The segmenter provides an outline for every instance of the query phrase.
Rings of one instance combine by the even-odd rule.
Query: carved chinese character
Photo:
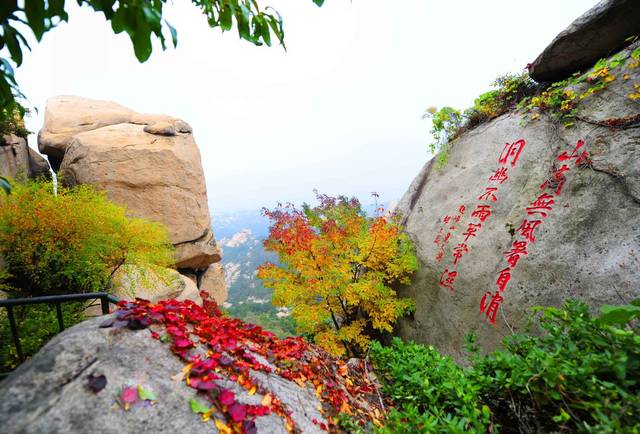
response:
[[[463,255],[468,252],[468,245],[465,243],[459,243],[454,249],[453,255],[454,257],[454,264],[456,264]]]
[[[497,286],[499,291],[504,291],[507,285],[511,278],[511,269],[507,267],[501,271],[496,283]]]
[[[492,324],[495,324],[495,319],[498,310],[500,306],[504,299],[497,290],[494,295],[489,291],[483,295],[480,304],[480,312],[485,313],[485,316],[489,319]],[[491,296],[491,300],[487,304],[487,299]]]
[[[478,218],[481,222],[485,222],[485,221],[491,214],[491,206],[489,205],[477,205],[476,208],[470,216]]]
[[[491,177],[490,175],[489,181],[495,181],[500,183],[501,184],[508,179],[507,173],[507,169],[508,168],[502,167],[498,169],[494,173]]]
[[[550,188],[555,190],[554,193],[559,196],[563,187],[566,181],[565,174],[563,173],[571,169],[567,165],[563,165],[558,169],[553,172],[552,177],[541,184],[539,188],[544,189]]]
[[[466,236],[465,241],[466,242],[471,236],[475,237],[477,232],[481,227],[482,225],[479,223],[469,223],[468,226],[467,231],[463,233],[463,236]]]
[[[441,229],[439,233],[436,236],[434,240],[434,244],[439,245],[441,239],[442,229]]]
[[[490,201],[497,202],[497,198],[494,193],[498,189],[494,187],[485,187],[485,193],[478,197],[478,200],[482,200],[487,201],[492,200]]]
[[[451,220],[451,216],[447,215],[443,217],[443,222],[444,224],[448,224]]]
[[[528,215],[541,214],[545,219],[548,215],[547,211],[551,211],[552,209],[551,204],[552,206],[555,202],[552,196],[546,193],[543,193],[525,209]]]
[[[528,253],[526,249],[528,243],[525,241],[515,241],[511,250],[505,253],[508,262],[511,268],[515,268],[521,256],[527,255]]]
[[[457,277],[457,271],[450,271],[447,269],[445,269],[440,278],[440,286],[446,288],[447,288],[452,291],[454,291],[453,285],[456,277]]]
[[[514,168],[525,145],[525,140],[521,139],[511,144],[506,143],[504,148],[497,162],[502,165],[506,165],[510,157],[512,158],[510,164]]]
[[[463,205],[460,205],[459,209],[458,210],[459,214],[463,215],[465,213],[466,209],[467,208]]]
[[[449,231],[446,235],[445,233],[444,242],[445,243],[447,243],[451,236],[451,234]]]
[[[441,262],[443,258],[443,254],[444,254],[443,250],[440,250],[436,256],[435,260],[437,261],[435,262]]]
[[[531,221],[524,219],[522,224],[517,230],[521,235],[531,242],[535,242],[534,232],[538,225],[539,225],[543,222],[540,220],[533,220]]]
[[[557,157],[557,161],[567,161],[575,158],[575,165],[579,166],[585,164],[590,164],[591,162],[586,151],[580,153],[578,152],[584,144],[584,140],[578,140],[575,147],[571,152],[571,154],[569,154],[565,151]]]

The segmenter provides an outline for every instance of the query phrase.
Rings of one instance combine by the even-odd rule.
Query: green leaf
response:
[[[164,22],[167,27],[168,27],[171,35],[172,41],[174,48],[178,47],[177,46],[178,41],[177,36],[177,32],[175,28],[168,22],[165,20]]]
[[[313,0],[313,1],[317,6],[321,7],[323,5],[324,1],[325,0]]]
[[[227,31],[231,29],[232,27],[232,8],[225,5],[224,4],[221,8],[219,17],[220,19],[220,25],[223,31]]]
[[[605,305],[601,307],[601,312],[600,321],[606,324],[625,324],[632,319],[640,316],[640,307],[633,305],[623,305],[621,306]]]
[[[2,0],[0,3],[0,23],[4,23],[10,15],[14,13],[18,8],[17,4],[17,0]]]
[[[190,406],[192,412],[200,414],[208,412],[210,408],[198,401],[192,398],[189,402]]]
[[[40,41],[45,31],[45,7],[44,0],[25,0],[25,4],[24,9],[25,13],[29,26],[32,30],[37,40]]]
[[[22,52],[19,41],[18,42],[17,31],[12,27],[7,25],[3,25],[4,38],[7,48],[12,59],[16,64],[18,66],[20,66],[22,62]]]
[[[138,386],[138,395],[141,400],[145,400],[154,401],[156,400],[156,397],[154,393],[149,390],[146,389],[139,385]]]

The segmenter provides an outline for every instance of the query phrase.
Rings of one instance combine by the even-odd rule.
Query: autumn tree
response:
[[[62,22],[66,22],[69,18],[65,8],[66,0],[0,0],[0,50],[7,50],[0,53],[0,130],[5,123],[10,124],[15,117],[24,115],[24,108],[18,101],[23,96],[16,81],[13,67],[22,65],[23,51],[30,48],[23,30],[30,29],[37,42],[41,40],[44,34]],[[177,44],[177,31],[163,16],[163,8],[169,0],[76,0],[78,5],[86,6],[104,15],[115,34],[125,32],[131,39],[136,57],[142,63],[150,57],[152,50],[152,39],[157,38],[165,50],[167,38],[175,48]],[[220,28],[223,32],[230,30],[235,26],[240,38],[256,45],[272,45],[272,39],[277,40],[284,48],[284,33],[282,18],[273,8],[260,6],[257,0],[191,0],[202,12],[210,28]],[[312,0],[316,5],[321,6],[325,0]]]
[[[358,200],[341,196],[336,198],[315,193],[320,205],[314,207],[304,204],[301,211],[292,205],[280,206],[273,210],[262,210],[271,222],[268,238],[264,242],[265,249],[278,253],[278,264],[266,263],[259,268],[258,276],[266,287],[273,288],[273,305],[290,307],[299,332],[313,334],[315,342],[334,354],[353,356],[362,356],[368,347],[371,337],[380,332],[389,332],[398,318],[414,308],[410,299],[398,298],[392,284],[406,284],[417,269],[417,261],[413,245],[396,218],[384,217],[380,211],[376,217],[367,216]]]

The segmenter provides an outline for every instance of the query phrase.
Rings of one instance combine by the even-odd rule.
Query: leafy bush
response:
[[[24,116],[29,112],[22,105],[17,102],[13,102],[0,109],[0,138],[5,135],[14,134],[25,139],[30,133],[26,128],[24,122]]]
[[[494,118],[514,108],[520,100],[536,91],[537,85],[529,77],[527,73],[516,74],[509,74],[499,77],[491,84],[496,88],[479,96],[474,102],[474,106],[462,112],[450,107],[444,107],[439,110],[433,107],[428,109],[422,118],[431,118],[432,122],[431,133],[435,141],[428,146],[432,154],[438,154],[438,167],[446,165],[448,155],[447,144],[463,132],[481,123]]]
[[[377,342],[372,343],[370,355],[379,374],[385,382],[384,393],[390,397],[398,408],[392,410],[382,433],[408,432],[414,428],[418,432],[448,432],[465,433],[472,429],[477,432],[483,432],[490,423],[490,415],[489,408],[481,403],[478,384],[474,383],[465,370],[459,366],[449,357],[443,356],[433,347],[404,342],[398,338],[394,338],[390,346],[384,347]]]
[[[462,368],[432,348],[396,340],[388,348],[373,344],[371,356],[386,383],[385,392],[396,401],[398,408],[390,413],[384,432],[496,432],[578,432],[599,433],[640,432],[640,338],[637,320],[640,315],[640,302],[625,306],[604,306],[600,317],[593,317],[584,303],[570,301],[562,309],[550,308],[538,309],[537,323],[541,331],[539,336],[516,334],[504,340],[504,349],[485,356],[474,355],[472,367]]]
[[[290,307],[293,320],[301,333],[313,334],[317,344],[337,355],[362,355],[368,347],[370,339],[375,333],[390,332],[395,320],[414,306],[410,300],[398,298],[390,284],[395,283],[406,283],[418,266],[413,246],[397,219],[387,219],[381,215],[372,218],[367,216],[357,199],[341,196],[337,198],[317,194],[320,205],[313,208],[306,204],[299,210],[292,206],[280,207],[273,211],[265,210],[272,223],[268,237],[265,241],[265,249],[279,254],[279,264],[267,263],[259,268],[258,275],[265,287],[274,289],[273,305]]]
[[[79,186],[71,189],[60,188],[57,195],[53,194],[53,184],[43,181],[32,181],[25,184],[14,183],[11,194],[0,196],[0,254],[4,258],[9,276],[6,281],[17,293],[28,296],[56,293],[94,292],[107,289],[113,273],[123,265],[137,265],[155,269],[168,266],[173,262],[172,251],[166,229],[161,224],[128,217],[124,208],[109,201],[103,192],[99,192],[88,186]]]

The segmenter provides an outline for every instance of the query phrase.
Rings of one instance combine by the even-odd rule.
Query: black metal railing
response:
[[[38,304],[51,304],[55,305],[59,332],[64,330],[64,323],[61,304],[65,302],[88,300],[100,301],[102,314],[109,314],[109,303],[116,304],[119,300],[112,295],[105,292],[96,292],[94,293],[70,294],[46,296],[26,298],[18,298],[0,299],[0,308],[6,308],[12,337],[18,358],[21,364],[25,359],[20,342],[20,339],[14,313],[14,307]],[[9,374],[7,373],[0,373],[0,378]]]

